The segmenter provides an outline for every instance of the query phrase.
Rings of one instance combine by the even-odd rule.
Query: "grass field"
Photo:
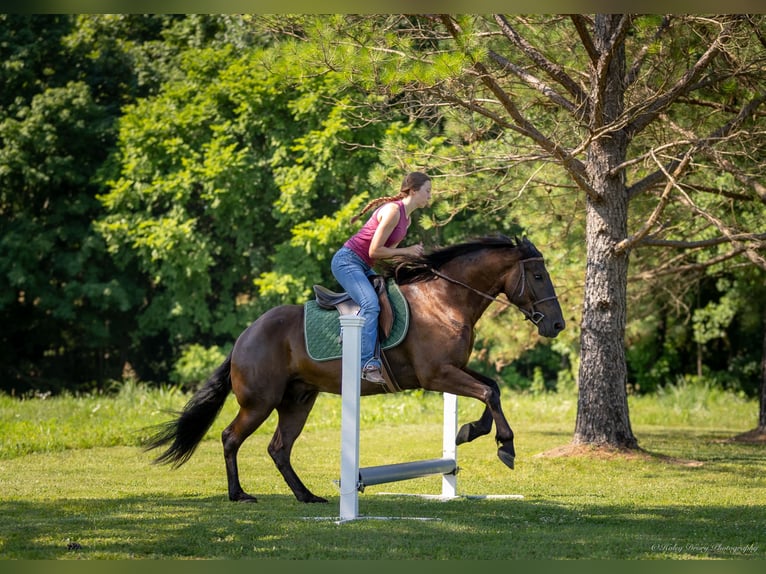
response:
[[[576,396],[564,394],[533,395],[504,392],[503,405],[517,437],[517,469],[510,471],[496,458],[493,438],[484,437],[458,448],[458,490],[466,495],[519,494],[523,499],[465,499],[434,501],[404,495],[440,493],[440,477],[429,477],[367,488],[360,496],[360,513],[365,517],[399,518],[337,524],[340,433],[340,397],[322,395],[294,451],[294,465],[306,484],[330,504],[308,506],[295,500],[265,451],[275,424],[272,418],[243,445],[239,460],[243,487],[260,500],[257,504],[235,504],[228,502],[219,434],[237,410],[232,396],[194,457],[178,470],[151,464],[152,456],[138,447],[147,427],[169,419],[166,409],[180,409],[189,397],[175,389],[151,390],[129,384],[117,395],[16,399],[0,395],[0,557],[7,559],[194,559],[398,560],[577,559],[708,559],[763,560],[766,556],[766,486],[764,445],[736,444],[725,440],[756,425],[758,403],[713,389],[686,386],[651,397],[630,397],[631,419],[640,444],[649,455],[629,457],[596,453],[562,457],[543,455],[570,443],[576,411]],[[441,454],[441,395],[410,393],[362,400],[361,465],[366,466],[435,457]],[[459,400],[460,423],[477,418],[482,409],[478,403]]]

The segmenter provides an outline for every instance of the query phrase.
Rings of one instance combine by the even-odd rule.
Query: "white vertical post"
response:
[[[457,433],[457,424],[458,420],[457,405],[457,396],[450,393],[443,393],[444,408],[443,415],[443,451],[442,458],[454,460],[457,466],[457,449],[455,441]],[[442,477],[442,498],[455,498],[457,495],[457,474],[444,474]]]
[[[340,502],[340,521],[358,519],[359,444],[361,373],[361,330],[366,318],[355,315],[340,315],[342,343],[342,369],[341,390],[342,398],[341,443]]]

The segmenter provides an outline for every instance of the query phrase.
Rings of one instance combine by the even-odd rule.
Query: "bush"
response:
[[[225,353],[217,346],[206,348],[197,344],[192,344],[185,348],[180,358],[175,364],[170,376],[171,381],[177,385],[186,389],[196,388],[205,382],[212,373],[226,358]]]

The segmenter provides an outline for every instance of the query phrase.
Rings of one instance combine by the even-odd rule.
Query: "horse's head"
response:
[[[525,238],[524,242],[534,251],[523,256],[516,264],[516,272],[507,275],[504,291],[509,300],[531,321],[536,325],[541,336],[552,338],[556,337],[566,326],[553,284],[545,266],[543,258],[530,242]]]
[[[421,257],[400,260],[388,271],[400,285],[428,281],[437,277],[478,294],[482,298],[475,298],[476,306],[487,305],[486,300],[494,301],[500,290],[504,291],[509,301],[520,309],[524,315],[536,325],[540,335],[553,338],[566,327],[554,288],[539,251],[528,239],[512,239],[502,235],[481,238],[464,243],[437,249]]]

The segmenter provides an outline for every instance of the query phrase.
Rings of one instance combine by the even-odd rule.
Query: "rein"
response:
[[[454,284],[461,286],[491,301],[496,302],[508,307],[512,305],[512,303],[505,301],[473,287],[463,282],[448,276],[433,268],[430,268],[430,272],[436,276]],[[556,300],[557,296],[546,297],[532,302],[532,311],[516,306],[524,314],[526,318],[536,325],[545,318],[544,314],[536,310],[535,306],[541,303],[552,300]],[[518,261],[521,265],[521,272],[518,284],[520,284],[519,297],[523,295],[527,284],[524,264],[529,261],[542,261],[543,257],[534,257]]]

